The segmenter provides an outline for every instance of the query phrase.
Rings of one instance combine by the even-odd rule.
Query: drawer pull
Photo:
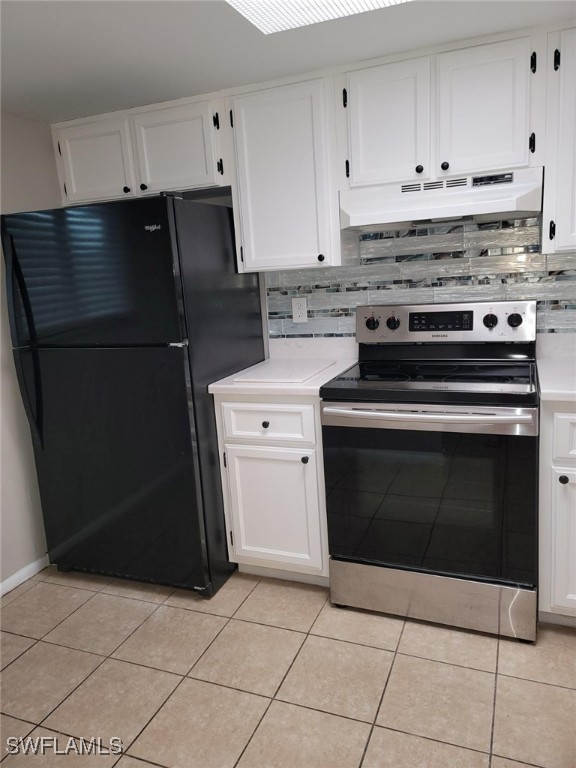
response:
[[[268,421],[264,421],[262,422],[262,426],[264,429],[268,429],[270,425],[270,422]]]
[[[567,484],[569,483],[569,479],[568,476],[564,475],[561,475],[559,478],[559,482],[562,484]]]
[[[309,461],[309,457],[307,456],[305,456],[301,458],[301,461],[303,464],[307,464]]]

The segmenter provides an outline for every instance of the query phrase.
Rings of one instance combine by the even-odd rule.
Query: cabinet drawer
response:
[[[553,462],[558,463],[568,461],[576,463],[576,414],[567,413],[554,413]]]
[[[262,404],[252,403],[222,403],[222,409],[225,437],[253,440],[260,442],[291,442],[315,444],[314,409],[312,405],[301,404],[295,405]]]

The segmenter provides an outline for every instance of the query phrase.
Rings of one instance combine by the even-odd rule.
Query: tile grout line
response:
[[[499,665],[500,637],[498,637],[496,652],[496,662],[495,671],[494,690],[493,699],[491,731],[489,749],[489,768],[492,768],[493,758],[494,733],[496,721],[496,703],[499,672]]]
[[[232,617],[221,617],[219,618],[225,618],[226,621],[219,631],[211,641],[201,655],[192,665],[186,674],[182,678],[179,683],[142,727],[123,752],[122,756],[127,755],[128,750],[132,747],[144,731],[181,686],[185,680],[193,680],[196,678],[189,678],[188,676],[196,664],[209,649],[227,625]],[[261,581],[259,577],[254,586],[242,601],[234,613],[235,613],[248,598]],[[132,661],[126,663],[132,663],[136,666],[141,666]],[[207,614],[211,616],[216,614]],[[177,607],[175,606],[166,606],[169,607]],[[160,768],[168,768],[164,766]]]
[[[92,654],[98,656],[102,659],[100,663],[81,681],[44,717],[38,725],[43,725],[47,719],[51,715],[82,685],[108,660],[110,659],[110,654],[106,655],[100,654]],[[113,653],[126,640],[143,624],[146,619],[144,619],[138,626],[111,652]],[[78,651],[82,653],[91,653],[91,652],[65,646],[57,646],[60,647],[65,647],[70,650],[74,650]],[[156,609],[146,618],[148,618],[156,612],[160,606],[159,604]],[[88,604],[91,598],[82,605]],[[47,644],[58,645],[54,643],[49,643],[46,640]],[[78,736],[73,738],[79,738]],[[117,661],[119,660],[113,659]]]
[[[385,683],[370,729],[358,767],[358,768],[362,768],[372,736],[377,720],[392,673],[395,664],[403,634],[406,626],[406,618],[404,620],[390,667]]]
[[[234,768],[237,768],[244,754],[248,748],[258,729],[264,718],[271,707],[274,701],[282,701],[276,698],[276,697],[290,671],[304,646],[312,628],[329,599],[329,594],[328,594],[311,623],[309,628],[305,635],[305,637],[277,688],[274,694],[265,710],[241,752],[237,760],[234,764]]]

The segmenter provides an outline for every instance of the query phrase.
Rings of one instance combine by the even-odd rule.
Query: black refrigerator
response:
[[[264,359],[258,276],[235,272],[234,232],[231,209],[168,196],[2,216],[2,239],[14,357],[22,398],[31,427],[49,557],[60,569],[85,571],[192,589],[205,597],[214,594],[236,567],[228,562],[214,412],[208,384]]]

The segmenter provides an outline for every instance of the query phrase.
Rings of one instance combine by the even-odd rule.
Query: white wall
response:
[[[0,280],[0,415],[1,419],[0,452],[1,491],[0,496],[0,578],[3,593],[13,587],[27,575],[26,569],[44,557],[46,548],[36,474],[29,427],[22,403],[13,362],[7,312],[4,270],[2,266]],[[49,127],[45,124],[5,113],[0,115],[0,210],[3,214],[21,211],[60,207],[61,201]]]

